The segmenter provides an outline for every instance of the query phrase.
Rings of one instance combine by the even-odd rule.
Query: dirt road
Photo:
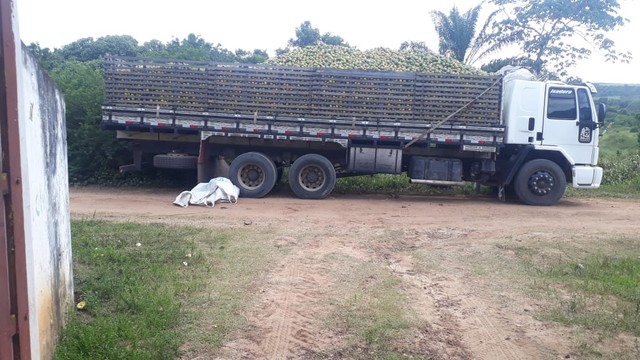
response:
[[[394,276],[401,280],[403,293],[412,303],[407,305],[428,327],[416,330],[403,346],[418,358],[471,359],[544,359],[575,358],[575,350],[584,337],[569,327],[540,319],[539,310],[546,304],[538,297],[528,295],[524,280],[508,274],[518,260],[514,253],[516,247],[558,245],[547,250],[551,254],[564,244],[581,247],[585,252],[594,251],[610,238],[640,234],[640,200],[564,199],[554,207],[533,207],[501,202],[482,196],[427,197],[423,196],[337,196],[321,201],[306,201],[287,196],[272,196],[262,199],[242,199],[236,204],[218,204],[214,209],[195,206],[184,208],[172,205],[177,191],[72,188],[70,202],[73,218],[92,217],[109,219],[232,227],[276,227],[286,229],[288,235],[282,238],[293,250],[266,278],[266,283],[259,302],[244,315],[251,324],[251,331],[237,334],[222,350],[222,354],[202,355],[196,358],[301,358],[320,353],[339,358],[344,334],[331,333],[317,321],[323,316],[323,309],[317,308],[317,299],[327,294],[323,289],[335,288],[337,283],[328,254],[340,254],[359,261],[381,263]],[[602,348],[619,346],[620,338]]]

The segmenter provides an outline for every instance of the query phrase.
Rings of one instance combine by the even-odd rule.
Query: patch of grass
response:
[[[582,325],[591,328],[598,328],[613,332],[627,332],[636,336],[640,336],[640,257],[615,257],[601,255],[589,257],[577,264],[573,263],[565,263],[548,269],[545,274],[547,278],[561,283],[569,288],[569,297],[560,300],[560,306],[551,312],[551,318],[559,322]]]
[[[614,126],[610,126],[600,140],[600,146],[603,156],[612,157],[617,154],[624,155],[632,154],[637,151],[639,146],[637,133],[631,131],[631,127],[625,126],[619,126],[615,123]]]
[[[350,295],[336,302],[334,314],[330,318],[328,326],[350,335],[351,340],[346,349],[339,351],[349,358],[358,359],[396,359],[405,358],[401,350],[396,350],[396,345],[410,329],[412,325],[410,314],[404,305],[407,301],[403,296],[400,287],[402,281],[385,270],[370,263],[355,263],[354,259],[350,259],[349,272],[340,274],[343,278],[347,276],[342,284],[350,288],[341,291]]]
[[[183,261],[198,262],[193,243],[190,239],[201,230],[185,228],[173,228],[157,225],[142,225],[130,223],[118,224],[99,221],[73,221],[72,226],[76,301],[85,301],[87,305],[82,311],[72,314],[56,352],[56,359],[170,359],[176,356],[181,337],[175,331],[180,314],[179,294],[184,290],[185,275],[193,271],[193,267],[184,266]],[[186,258],[190,253],[193,258]]]
[[[207,270],[205,277],[205,291],[198,291],[184,299],[186,303],[184,311],[185,323],[182,330],[188,340],[183,349],[187,358],[191,358],[190,354],[215,353],[228,339],[230,334],[246,323],[246,319],[242,314],[245,308],[257,299],[255,295],[261,285],[261,276],[267,272],[269,267],[277,266],[278,261],[288,249],[283,246],[277,250],[267,240],[273,235],[268,228],[244,228],[239,229],[217,230],[212,235],[212,230],[208,229],[203,236],[196,239],[202,254],[206,260]]]
[[[504,243],[496,245],[504,258],[511,258],[512,266],[505,267],[505,272],[501,276],[512,281],[525,284],[524,291],[534,298],[540,307],[536,314],[539,318],[571,326],[574,337],[573,353],[580,358],[616,359],[637,359],[640,355],[640,346],[638,342],[640,331],[640,239],[637,235],[612,237],[605,234],[592,234],[585,238],[585,234],[576,234],[552,241]]]
[[[117,223],[104,221],[82,220],[72,222],[72,231],[76,301],[87,301],[85,309],[71,313],[56,352],[55,359],[173,359],[190,351],[214,353],[228,335],[245,321],[239,312],[252,301],[251,287],[256,285],[259,272],[270,262],[270,252],[254,239],[268,235],[248,231],[224,230],[214,231],[210,229],[171,226],[156,224]]]
[[[573,345],[572,353],[580,358],[591,359],[640,359],[640,235],[611,236],[606,234],[593,234],[589,233],[564,236],[541,241],[528,237],[512,239],[495,244],[500,259],[487,259],[482,262],[505,263],[498,277],[493,273],[498,282],[509,282],[513,284],[522,284],[522,292],[533,301],[537,310],[531,314],[542,320],[568,325],[563,331],[571,332]],[[517,287],[511,284],[510,291]]]
[[[393,175],[389,174],[378,174],[374,175],[366,175],[338,178],[334,192],[338,193],[363,194],[390,194],[394,195],[403,194],[427,194],[431,195],[444,194],[457,194],[470,192],[472,188],[472,184],[462,187],[438,187],[421,184],[411,184],[406,174]]]

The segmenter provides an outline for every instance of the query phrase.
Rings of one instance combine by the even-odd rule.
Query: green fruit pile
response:
[[[449,58],[424,50],[393,50],[386,48],[378,48],[362,51],[351,47],[328,45],[320,45],[297,48],[269,60],[268,63],[273,65],[303,67],[308,68],[327,68],[409,72],[458,74],[487,74],[480,70],[466,65],[454,59]]]

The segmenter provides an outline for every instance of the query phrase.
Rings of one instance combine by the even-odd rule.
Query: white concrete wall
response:
[[[73,287],[66,140],[64,98],[49,77],[40,69],[36,61],[20,41],[17,29],[17,21],[14,16],[14,33],[16,37],[16,61],[17,65],[20,139],[27,263],[31,351],[33,359],[50,359],[65,319],[66,313],[73,301]]]

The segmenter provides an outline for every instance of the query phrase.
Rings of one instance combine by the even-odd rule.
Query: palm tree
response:
[[[490,23],[494,16],[495,12],[490,15],[480,32],[476,35],[476,28],[482,4],[481,4],[469,10],[462,15],[455,5],[450,11],[449,15],[439,11],[432,11],[431,16],[435,24],[435,27],[440,39],[439,44],[439,53],[456,59],[461,62],[471,64],[486,54],[486,52],[481,52],[483,45],[483,41]]]

